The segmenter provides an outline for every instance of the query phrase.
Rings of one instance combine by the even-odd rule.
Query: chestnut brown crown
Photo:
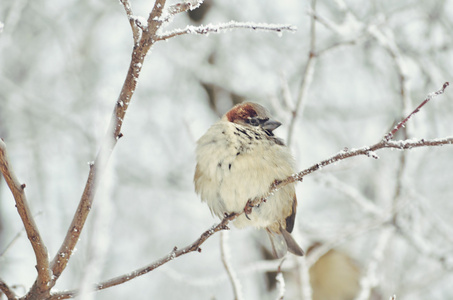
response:
[[[275,120],[273,120],[268,110],[262,106],[256,103],[250,102],[245,102],[235,106],[229,111],[224,115],[223,119],[228,121],[234,123],[244,126],[257,127],[261,128],[268,136],[273,136],[273,131],[281,125],[281,123]]]

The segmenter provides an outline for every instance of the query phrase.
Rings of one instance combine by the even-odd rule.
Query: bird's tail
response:
[[[274,255],[279,258],[285,256],[288,251],[298,256],[303,256],[304,252],[291,235],[286,229],[280,227],[280,232],[278,233],[267,230],[271,243]]]

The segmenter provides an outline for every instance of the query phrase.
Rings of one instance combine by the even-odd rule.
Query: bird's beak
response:
[[[271,132],[280,126],[283,123],[273,120],[270,119],[268,120],[262,124],[262,128],[267,131],[269,131]]]

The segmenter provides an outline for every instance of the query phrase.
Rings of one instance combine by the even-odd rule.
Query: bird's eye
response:
[[[249,120],[248,118],[248,123],[253,126],[258,126],[260,123],[258,119],[254,118],[250,118]]]

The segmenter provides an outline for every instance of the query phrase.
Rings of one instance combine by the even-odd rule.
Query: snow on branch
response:
[[[219,33],[226,30],[237,29],[246,29],[266,31],[273,31],[279,33],[283,31],[295,31],[298,29],[294,26],[285,24],[271,24],[263,23],[243,22],[229,21],[231,22],[213,25],[213,24],[204,25],[196,26],[189,25],[182,29],[176,29],[172,31],[165,32],[157,36],[157,40],[165,40],[176,36],[188,34],[197,34],[206,35],[210,33]]]
[[[183,2],[174,4],[168,7],[166,16],[164,17],[165,21],[168,21],[172,16],[189,10],[193,10],[197,8],[202,4],[204,0],[190,0]]]

